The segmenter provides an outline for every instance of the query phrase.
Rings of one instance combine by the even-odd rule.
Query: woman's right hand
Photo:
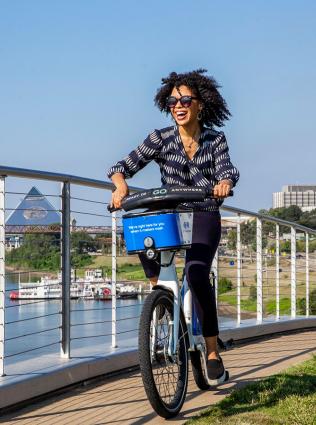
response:
[[[120,208],[121,208],[122,202],[123,199],[128,195],[129,191],[128,186],[124,180],[124,184],[122,181],[119,185],[118,184],[115,190],[112,194],[111,205],[111,207]]]

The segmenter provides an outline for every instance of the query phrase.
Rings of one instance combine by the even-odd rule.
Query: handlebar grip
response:
[[[107,207],[108,212],[112,213],[116,211],[120,210],[120,208],[111,207],[109,204]]]
[[[214,197],[213,190],[213,189],[208,193],[207,197],[209,198],[213,198]],[[234,196],[234,191],[232,190],[231,189],[228,195],[228,197],[230,197]]]

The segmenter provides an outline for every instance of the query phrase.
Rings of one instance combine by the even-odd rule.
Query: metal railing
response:
[[[113,348],[119,346],[118,337],[128,338],[136,335],[141,304],[141,300],[132,300],[123,304],[118,304],[116,294],[118,266],[117,261],[117,238],[119,214],[106,214],[106,202],[100,201],[100,193],[97,199],[92,199],[88,196],[72,196],[73,186],[93,188],[110,192],[114,186],[108,182],[64,174],[0,166],[0,226],[0,375],[5,375],[5,360],[34,352],[60,346],[60,355],[64,358],[70,358],[72,349],[87,339],[91,341],[99,340]],[[217,298],[219,308],[228,308],[230,316],[235,318],[233,326],[240,327],[244,317],[253,315],[258,325],[262,324],[267,315],[277,321],[285,315],[282,303],[290,303],[289,317],[293,319],[297,316],[298,289],[300,297],[304,288],[305,309],[304,316],[310,317],[310,293],[315,285],[314,272],[310,270],[315,265],[316,273],[316,259],[309,249],[311,239],[316,238],[316,231],[298,224],[238,208],[223,206],[222,210],[236,215],[237,219],[231,227],[236,229],[235,246],[230,249],[225,248],[223,252],[219,249],[213,262],[213,269],[216,278]],[[61,192],[57,195],[50,195],[59,199],[61,216],[60,237],[57,241],[60,247],[62,286],[62,299],[50,304],[47,310],[45,300],[38,300],[30,302],[26,300],[7,305],[8,291],[5,284],[6,275],[5,266],[5,200],[10,195],[25,194],[5,190],[6,177],[42,180],[61,183]],[[71,218],[73,214],[87,216],[94,220],[108,221],[111,231],[111,304],[106,303],[91,307],[88,303],[76,303],[71,301],[71,239],[72,229]],[[255,232],[255,268],[253,254],[242,242],[243,219],[244,215],[256,221]],[[284,227],[289,228],[291,241],[290,258],[282,257],[280,249],[281,231]],[[296,244],[298,231],[305,234],[305,251],[303,259],[297,260]],[[46,336],[38,346],[23,345],[20,341],[40,334]],[[22,309],[28,305],[33,311],[21,312],[9,320],[5,316],[12,309]],[[35,321],[45,322],[45,327],[34,331],[24,325]],[[273,240],[273,255],[263,248],[263,240],[267,237]],[[273,223],[274,233],[267,236],[263,229],[264,223]],[[221,289],[221,276],[226,277],[231,285],[225,293]],[[5,350],[5,344],[15,344],[19,349],[8,354]],[[84,210],[80,207],[73,207],[75,203],[88,206],[88,210]],[[139,191],[143,189],[131,186],[130,191]],[[94,334],[88,333],[86,329],[94,329]],[[12,332],[10,327],[16,327],[17,333]],[[272,314],[269,303],[273,302]],[[254,286],[251,300],[249,295]],[[230,219],[223,217],[223,221]]]

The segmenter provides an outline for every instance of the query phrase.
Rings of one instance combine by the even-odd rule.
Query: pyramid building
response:
[[[6,226],[42,226],[60,223],[61,219],[60,215],[53,206],[46,198],[36,187],[32,187],[30,191],[20,203],[16,209],[10,214],[6,221]]]
[[[32,187],[28,193],[16,208],[16,209],[11,212],[6,221],[6,248],[18,248],[23,242],[24,233],[28,232],[32,226],[44,229],[49,226],[59,224],[61,223],[61,217],[59,212],[55,208],[36,187]]]

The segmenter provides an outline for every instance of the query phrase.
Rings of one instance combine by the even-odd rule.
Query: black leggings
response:
[[[188,283],[193,295],[193,300],[197,310],[198,317],[202,327],[202,332],[204,337],[216,336],[219,334],[215,293],[215,288],[211,285],[209,276],[212,262],[220,240],[221,234],[221,224],[220,215],[208,212],[199,212],[194,212],[192,246],[186,251],[185,272]],[[140,254],[139,256],[147,278],[159,277],[160,267],[158,263],[152,260],[148,260],[144,254]]]

